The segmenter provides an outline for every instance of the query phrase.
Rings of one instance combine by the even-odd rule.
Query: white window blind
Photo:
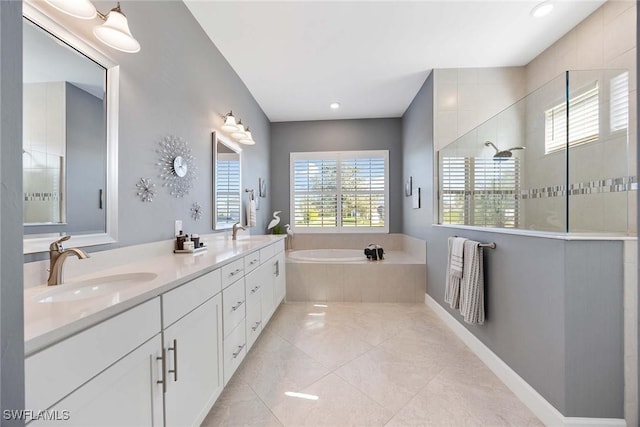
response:
[[[388,150],[380,151],[291,153],[291,214],[294,230],[310,232],[335,231],[347,229],[351,232],[360,231],[388,232],[388,222],[386,216],[386,208],[388,196]]]
[[[568,137],[569,147],[575,146],[597,140],[599,135],[599,116],[598,83],[596,82],[569,100],[569,133]],[[547,154],[565,149],[567,142],[567,104],[564,102],[544,112],[545,114],[545,154]]]
[[[231,154],[219,153],[216,163],[216,218],[217,224],[233,224],[237,222],[241,222],[240,213],[240,163],[237,154]]]
[[[629,104],[629,76],[627,71],[614,77],[610,81],[610,128],[611,132],[626,129],[628,126]]]
[[[472,225],[491,227],[518,228],[520,207],[519,201],[520,187],[520,158],[497,160],[490,158],[456,157],[444,157],[441,162],[440,187],[441,185],[440,200],[441,223],[449,224]]]

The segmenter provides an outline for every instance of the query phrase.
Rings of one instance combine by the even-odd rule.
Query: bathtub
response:
[[[358,302],[424,303],[426,288],[426,276],[425,241],[416,241],[414,246],[397,244],[396,242],[383,240],[385,236],[346,236],[322,236],[304,237],[296,242],[301,246],[299,250],[287,251],[286,260],[287,301],[304,301],[327,302],[333,301]],[[371,241],[379,242],[385,249],[384,260],[368,261],[362,249],[354,249],[358,245],[364,247]],[[334,244],[333,248],[321,247],[325,244]],[[399,240],[397,235],[385,238]]]
[[[300,250],[292,251],[288,254],[288,258],[291,260],[306,262],[359,262],[367,260],[363,250],[349,249],[309,249],[307,250]]]

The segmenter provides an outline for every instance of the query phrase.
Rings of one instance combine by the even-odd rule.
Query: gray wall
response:
[[[394,233],[402,231],[402,206],[403,198],[401,131],[401,119],[390,118],[386,119],[374,119],[286,122],[271,123],[271,142],[272,146],[271,165],[271,197],[273,210],[281,210],[281,224],[290,223],[290,205],[289,201],[290,185],[290,152],[297,152],[363,150],[389,150],[389,179],[390,183],[389,208],[389,232]]]
[[[623,418],[622,267],[622,242],[588,241],[570,241],[434,226],[433,151],[433,76],[429,77],[403,117],[403,153],[405,178],[412,174],[416,186],[424,187],[423,208],[413,211],[405,203],[403,233],[427,240],[427,293],[514,370],[565,416]],[[486,320],[483,326],[471,326],[463,323],[458,312],[443,303],[446,267],[447,237],[456,235],[483,242],[497,242],[497,249],[485,251]]]
[[[0,1],[0,237],[0,410],[24,408],[24,352],[22,242],[22,53],[22,3],[18,1]],[[2,420],[2,426],[20,425],[24,422]]]

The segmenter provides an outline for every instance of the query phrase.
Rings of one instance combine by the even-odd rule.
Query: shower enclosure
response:
[[[553,232],[627,234],[630,191],[637,189],[637,179],[630,163],[629,148],[629,73],[625,70],[593,70],[589,71],[567,71],[439,151],[439,223],[499,228],[510,228]]]

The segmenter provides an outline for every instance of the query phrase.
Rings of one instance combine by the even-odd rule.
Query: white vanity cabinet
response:
[[[157,382],[161,376],[161,364],[156,358],[160,356],[160,302],[158,297],[122,313],[30,356],[25,359],[26,408],[33,410],[69,410],[69,420],[56,421],[63,425],[162,425],[162,388]],[[59,412],[60,417],[64,419],[64,414]]]
[[[223,389],[222,317],[221,274],[220,270],[215,270],[163,295],[163,333],[164,376],[165,426],[199,425],[204,419]]]

